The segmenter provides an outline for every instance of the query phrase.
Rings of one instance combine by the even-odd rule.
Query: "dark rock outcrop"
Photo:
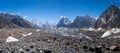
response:
[[[107,7],[109,8],[105,10],[96,21],[94,24],[94,27],[97,28],[101,27],[102,28],[113,28],[120,27],[120,21],[119,23],[120,19],[120,9],[114,5],[109,6],[111,7]]]

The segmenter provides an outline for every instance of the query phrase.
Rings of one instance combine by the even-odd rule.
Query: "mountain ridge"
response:
[[[111,5],[102,13],[101,14],[94,24],[94,28],[99,28],[97,27],[106,28],[117,28],[115,27],[119,28],[120,27],[120,23],[119,25],[120,17],[119,19],[120,15],[120,10],[117,6],[113,5]]]
[[[84,15],[86,16],[77,16],[76,18],[71,25],[70,28],[87,28],[93,25],[91,24],[96,20],[94,19],[89,15]]]
[[[30,22],[25,19],[24,20],[21,16],[17,15],[14,15],[6,13],[0,13],[0,28],[34,28],[34,27]]]

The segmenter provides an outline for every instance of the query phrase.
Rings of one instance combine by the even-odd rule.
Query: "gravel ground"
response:
[[[73,37],[64,36],[60,36],[44,32],[45,30],[46,29],[38,31],[36,33],[35,29],[28,29],[30,30],[26,29],[22,30],[21,29],[17,29],[18,31],[22,31],[22,33],[25,32],[23,33],[33,32],[33,34],[29,36],[21,38],[16,37],[18,36],[13,36],[19,39],[19,41],[18,42],[14,42],[6,43],[5,40],[6,39],[2,40],[1,44],[0,42],[0,53],[120,53],[120,47],[119,49],[120,43],[119,38],[113,39],[115,38],[108,39],[110,38],[100,38],[100,36],[105,32],[103,31],[84,31],[79,29],[79,32],[76,33],[82,33],[88,36],[93,38],[93,40],[84,39],[80,40],[82,39],[77,39]],[[111,45],[112,46],[114,45],[118,46],[118,47],[114,49],[110,49]],[[15,34],[16,29],[12,30]]]

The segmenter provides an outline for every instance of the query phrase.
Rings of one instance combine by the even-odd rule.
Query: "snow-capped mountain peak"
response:
[[[59,22],[56,26],[59,28],[60,27],[68,27],[71,23],[69,19],[65,16],[61,16],[61,20]]]
[[[66,25],[70,24],[71,22],[67,19],[69,18],[63,17],[65,18],[62,18],[63,23]]]
[[[68,18],[65,16],[61,16],[61,18]]]

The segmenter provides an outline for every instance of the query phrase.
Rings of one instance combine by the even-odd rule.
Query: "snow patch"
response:
[[[102,17],[101,20],[104,22],[102,23],[106,23],[104,19]]]
[[[101,28],[96,29],[99,31],[100,31],[104,30]]]
[[[95,31],[95,29],[91,27],[87,30],[91,31]]]
[[[82,34],[82,33],[79,34],[75,37],[78,39],[88,39],[92,40],[92,38]]]
[[[100,37],[103,38],[109,36],[112,34],[111,31],[107,31]]]
[[[95,29],[91,27],[87,28],[82,28],[82,30],[89,31],[103,31],[105,29],[101,28]]]
[[[40,29],[37,29],[36,32],[40,31]]]
[[[112,28],[112,29],[105,32],[101,37],[102,38],[107,37],[113,34],[118,33],[120,32],[120,29],[118,28]]]
[[[71,37],[75,37],[75,35],[71,35]]]
[[[6,40],[6,42],[14,42],[19,41],[19,40],[11,36],[9,36]]]
[[[22,34],[23,37],[29,36],[33,34],[31,31],[30,33],[26,34]]]
[[[110,30],[114,33],[119,33],[120,31],[120,29],[118,28],[114,28]]]
[[[56,35],[67,36],[71,36],[73,32],[77,32],[75,30],[63,27],[59,27],[61,28],[49,29],[45,30],[45,33],[55,34]]]
[[[27,34],[25,35],[32,35],[34,33],[31,32]]]
[[[91,27],[87,28],[82,28],[82,30],[89,31],[97,31],[97,30]]]
[[[112,38],[120,38],[120,36],[115,36]]]

